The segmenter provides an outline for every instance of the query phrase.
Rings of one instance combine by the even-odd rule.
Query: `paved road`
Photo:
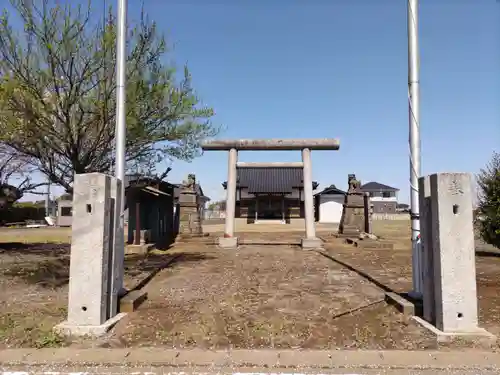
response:
[[[14,368],[1,371],[0,375],[64,375],[119,374],[150,375],[164,374],[173,375],[283,375],[480,375],[498,375],[500,371],[496,370],[466,369],[454,369],[444,370],[428,369],[424,370],[414,369],[355,369],[357,368],[319,371],[303,369],[299,371],[292,369],[288,369],[283,371],[264,369],[223,369],[211,370],[205,369],[205,371],[164,367],[146,368],[142,367],[138,368],[134,367],[71,367],[67,368],[61,367],[52,367],[48,366],[41,369]]]
[[[83,349],[62,348],[58,349],[24,349],[0,351],[0,374],[18,375],[39,374],[49,375],[78,374],[130,374],[211,375],[222,374],[245,375],[304,375],[308,374],[323,375],[377,375],[441,375],[450,374],[463,375],[482,374],[487,375],[500,374],[500,354],[491,352],[465,351],[432,352],[428,351],[354,351],[246,350],[218,351],[190,350],[173,350],[157,348],[103,349]]]

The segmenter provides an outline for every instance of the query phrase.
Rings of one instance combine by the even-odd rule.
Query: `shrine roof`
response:
[[[249,194],[256,194],[277,193],[288,194],[292,193],[293,189],[304,187],[303,180],[303,167],[246,167],[246,168],[237,168],[237,186],[241,188],[247,188]],[[313,182],[313,190],[318,186],[317,182]],[[223,183],[224,188],[228,187],[226,182]]]

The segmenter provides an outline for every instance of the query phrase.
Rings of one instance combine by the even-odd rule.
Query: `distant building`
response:
[[[402,203],[398,203],[397,207],[397,211],[400,212],[409,212],[410,210],[410,206],[408,204]]]
[[[340,223],[346,192],[339,189],[334,185],[331,185],[322,191],[315,194],[314,198],[315,208],[315,221],[322,223]]]
[[[376,182],[369,182],[361,186],[361,191],[369,193],[371,202],[373,205],[373,213],[394,213],[398,212],[398,196],[399,189],[383,184]]]
[[[304,210],[304,200],[303,167],[246,167],[237,169],[236,208],[235,218],[245,219],[249,223],[277,221],[284,223],[288,223],[293,219],[300,219],[305,217]],[[313,190],[317,188],[318,182],[313,182]],[[227,188],[227,182],[224,182],[222,187]]]

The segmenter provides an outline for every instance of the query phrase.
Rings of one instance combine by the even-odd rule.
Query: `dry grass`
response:
[[[67,340],[53,333],[52,327],[66,318],[69,274],[69,244],[39,243],[32,244],[16,242],[0,244],[0,303],[0,349],[11,347],[50,347],[70,344]],[[160,268],[171,255],[164,256],[152,255],[145,258],[137,255],[126,256],[125,271],[125,287],[132,288]]]
[[[71,228],[49,227],[43,227],[41,228],[0,228],[0,243],[10,243],[33,244],[37,243],[42,244],[50,243],[63,244],[70,243],[71,239]]]

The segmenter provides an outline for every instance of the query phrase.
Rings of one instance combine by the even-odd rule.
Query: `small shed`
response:
[[[339,189],[334,185],[331,185],[315,195],[315,220],[320,223],[340,223],[342,215],[343,206],[346,192]]]
[[[166,247],[175,240],[174,219],[174,185],[167,182],[152,178],[144,177],[145,178],[129,179],[126,189],[126,208],[128,208],[128,243],[136,245],[152,243],[159,247]]]

